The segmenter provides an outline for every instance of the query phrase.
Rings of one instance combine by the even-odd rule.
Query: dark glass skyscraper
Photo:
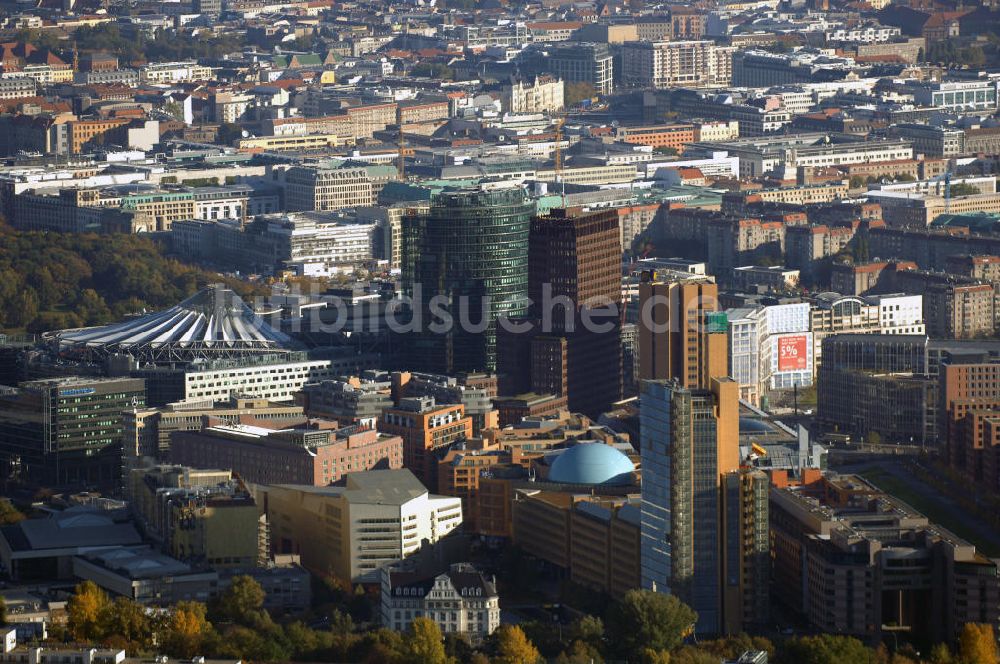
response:
[[[521,318],[527,313],[529,228],[534,206],[520,186],[503,182],[468,188],[445,189],[433,199],[428,214],[404,217],[402,266],[404,293],[411,298],[415,333],[407,336],[405,351],[410,368],[443,373],[496,371],[497,318]],[[443,314],[450,316],[453,323],[433,330],[430,324],[442,321]]]
[[[531,334],[500,334],[498,371],[502,393],[514,394],[526,391],[567,397],[569,409],[596,418],[621,398],[622,351],[619,303],[621,299],[621,250],[618,212],[614,210],[593,211],[554,209],[548,215],[534,218],[531,223],[529,258],[529,294],[533,304],[529,320],[535,327]],[[559,305],[546,308],[547,300]],[[584,324],[591,321],[598,326]]]

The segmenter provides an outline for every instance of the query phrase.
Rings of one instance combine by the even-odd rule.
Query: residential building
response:
[[[586,83],[592,86],[596,93],[603,95],[611,94],[613,87],[613,57],[607,44],[580,42],[558,44],[547,50],[547,54],[542,61],[540,69],[557,77],[566,83]]]
[[[325,380],[320,382],[306,384],[296,398],[310,417],[319,417],[347,424],[356,424],[373,427],[386,409],[394,405],[390,389],[391,383],[387,381],[369,380],[351,376],[345,379]]]
[[[305,166],[295,166],[284,172],[285,202],[286,209],[290,211],[326,211],[344,208],[372,206],[375,202],[372,184],[367,171],[362,168],[325,168]]]
[[[671,41],[645,42],[639,41],[622,44],[622,81],[627,87],[654,88],[724,86],[729,85],[732,79],[732,64],[734,49],[730,47],[718,46],[713,41]]]
[[[182,61],[178,62],[156,62],[145,65],[140,68],[140,82],[148,84],[173,84],[212,80],[213,76],[211,68],[200,65],[194,61]]]
[[[285,403],[271,402],[265,399],[255,399],[231,396],[228,401],[216,402],[212,399],[173,403],[160,408],[148,407],[131,407],[123,413],[123,475],[127,480],[129,469],[138,467],[143,459],[150,459],[162,462],[170,462],[170,437],[173,432],[199,430],[205,421],[221,422],[229,424],[252,424],[262,422],[294,426],[305,422],[306,417],[302,407]]]
[[[732,57],[732,83],[739,86],[752,87],[766,87],[796,83],[825,82],[842,80],[850,75],[855,68],[854,59],[837,56],[830,52],[806,48],[783,54],[751,49],[738,51]]]
[[[640,579],[639,569],[640,513],[638,502],[634,497],[603,495],[578,495],[550,489],[517,489],[513,501],[513,541],[525,551],[565,570],[570,579],[584,587],[619,598],[629,591],[639,587]],[[607,492],[598,485],[595,490],[601,493]]]
[[[174,402],[194,400],[211,400],[217,402],[225,402],[235,395],[278,402],[292,402],[297,392],[306,384],[369,368],[368,364],[376,361],[374,356],[347,357],[343,363],[335,360],[309,360],[304,352],[292,357],[262,357],[244,361],[228,360],[204,361],[168,366],[139,367],[130,373],[147,381],[148,400],[151,405],[162,406]]]
[[[160,544],[164,552],[180,561],[215,569],[256,567],[265,560],[261,555],[260,534],[264,527],[255,500],[242,481],[232,479],[232,471],[199,471],[179,466],[156,466],[132,470],[130,476],[130,508],[139,521],[146,537]]]
[[[878,640],[895,630],[922,635],[932,642],[954,641],[966,622],[993,623],[999,616],[1000,583],[996,564],[971,545],[859,476],[828,474],[803,485],[771,488],[770,502],[775,597],[816,630]]]
[[[561,110],[564,106],[564,83],[561,79],[549,77],[535,77],[533,82],[516,81],[504,89],[501,102],[505,110],[510,113],[548,113]]]

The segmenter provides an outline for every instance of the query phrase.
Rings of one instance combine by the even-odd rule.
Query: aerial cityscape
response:
[[[226,664],[286,662],[388,664],[1000,664],[1000,0],[0,0],[0,664]]]

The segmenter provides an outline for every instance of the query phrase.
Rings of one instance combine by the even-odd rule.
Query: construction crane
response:
[[[945,173],[945,190],[944,194],[945,202],[945,214],[950,214],[951,192],[951,181],[952,173],[950,169]]]
[[[402,122],[400,121],[398,128],[398,137],[397,141],[398,153],[398,161],[397,165],[399,180],[401,181],[405,181],[405,153],[404,155],[405,142]]]
[[[565,122],[565,115],[561,113],[555,116],[556,120],[555,127],[554,164],[554,171],[557,183],[559,183],[561,191],[561,203],[564,208],[566,204],[565,195],[565,188],[563,178],[563,169],[561,144],[562,140],[562,132]]]

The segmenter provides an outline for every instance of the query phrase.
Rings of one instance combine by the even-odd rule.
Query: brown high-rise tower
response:
[[[498,349],[504,393],[512,393],[527,390],[566,396],[570,410],[596,416],[621,397],[621,326],[619,308],[621,297],[621,260],[619,218],[614,210],[588,212],[576,209],[555,209],[548,215],[532,219],[529,242],[529,296],[532,301],[530,320],[535,329],[529,334],[506,334]],[[591,329],[590,321],[599,324],[603,329]]]
[[[640,285],[639,338],[640,380],[677,379],[683,387],[708,389],[711,379],[728,376],[728,352],[726,315],[718,311],[718,289],[716,284],[706,279],[686,279],[673,281],[657,278],[656,273],[644,273]]]

